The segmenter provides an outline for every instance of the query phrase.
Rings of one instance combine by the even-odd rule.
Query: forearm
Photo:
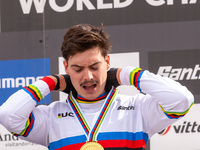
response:
[[[7,101],[0,107],[0,123],[6,127],[10,132],[14,132],[19,134],[25,127],[25,125],[30,115],[30,114],[35,107],[38,102],[48,94],[49,94],[51,90],[55,88],[55,83],[52,79],[45,77],[44,78],[18,91],[9,97]]]
[[[117,80],[120,85],[122,85],[120,78],[120,74],[123,68],[118,68],[116,76]]]
[[[120,77],[121,84],[126,85],[132,85],[136,87],[139,91],[149,95],[159,104],[166,110],[164,111],[171,111],[173,110],[174,112],[179,111],[185,111],[190,107],[193,102],[194,101],[193,96],[189,90],[185,87],[179,84],[179,83],[168,78],[161,77],[160,75],[156,75],[148,71],[144,71],[139,68],[128,67],[124,67],[120,72],[119,79]]]

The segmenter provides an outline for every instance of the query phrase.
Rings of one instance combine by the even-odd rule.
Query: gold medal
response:
[[[80,150],[104,150],[104,149],[99,143],[95,142],[88,142],[86,143],[82,146]]]

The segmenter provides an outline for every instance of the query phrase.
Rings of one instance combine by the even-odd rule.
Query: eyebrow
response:
[[[77,65],[73,64],[75,65],[71,65],[71,67],[83,67],[78,65]]]
[[[76,67],[83,68],[83,66],[80,66],[76,64],[72,64],[71,67]],[[96,62],[89,66],[90,67],[94,66],[102,62],[99,62],[101,61],[97,62]]]

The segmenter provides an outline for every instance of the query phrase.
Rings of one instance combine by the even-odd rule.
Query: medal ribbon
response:
[[[80,108],[79,107],[76,101],[72,96],[72,95],[71,91],[68,97],[68,101],[70,105],[77,117],[87,136],[89,136],[88,139],[88,141],[96,141],[97,135],[98,135],[98,131],[108,111],[117,93],[117,88],[116,90],[113,86],[107,97],[104,103],[102,108],[101,109],[99,117],[98,117],[94,126],[91,131],[90,128],[87,123]]]
[[[77,117],[77,118],[82,126],[87,136],[89,134],[90,128],[85,119],[81,110],[76,102],[72,96],[72,92],[70,92],[70,94],[68,96],[68,101],[72,109]]]

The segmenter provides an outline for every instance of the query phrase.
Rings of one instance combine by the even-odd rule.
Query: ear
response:
[[[68,69],[68,65],[66,61],[67,60],[63,60],[63,64],[65,69],[66,74],[70,73],[69,72]]]
[[[107,64],[107,71],[110,67],[110,57],[108,53],[105,58],[105,60]]]

